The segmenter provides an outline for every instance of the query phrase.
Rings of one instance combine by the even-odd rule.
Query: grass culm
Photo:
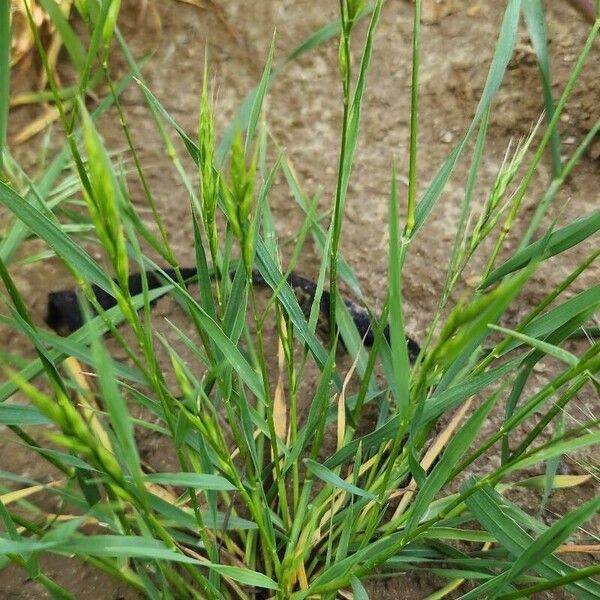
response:
[[[210,81],[208,57],[199,89],[198,131],[185,131],[146,84],[142,70],[153,66],[135,60],[117,24],[120,2],[81,0],[73,3],[81,28],[52,8],[49,12],[77,82],[64,91],[31,12],[26,11],[51,98],[63,130],[53,133],[52,159],[38,176],[31,177],[8,150],[10,43],[9,2],[0,3],[0,203],[11,217],[0,240],[1,323],[37,355],[30,362],[8,348],[1,353],[0,420],[5,437],[47,463],[51,477],[41,482],[9,469],[0,473],[0,562],[17,565],[54,598],[73,599],[73,594],[44,570],[42,556],[76,557],[151,599],[252,598],[368,598],[370,580],[426,571],[446,581],[430,598],[518,598],[562,587],[576,598],[600,598],[599,565],[575,566],[562,559],[561,548],[599,548],[584,524],[600,509],[600,495],[594,495],[548,523],[541,516],[554,490],[598,481],[598,467],[588,463],[582,474],[563,473],[563,458],[600,443],[598,418],[576,423],[564,417],[581,390],[597,399],[600,346],[593,319],[600,306],[600,284],[576,293],[573,284],[597,266],[600,210],[581,216],[552,203],[600,128],[598,120],[569,156],[560,156],[559,123],[599,32],[600,20],[594,21],[564,89],[553,89],[542,2],[508,0],[483,89],[471,123],[421,195],[418,191],[419,64],[421,55],[421,0],[414,3],[410,130],[407,157],[390,148],[387,209],[388,269],[385,300],[380,314],[370,310],[372,344],[364,344],[341,290],[350,289],[362,300],[357,276],[341,252],[346,203],[384,1],[339,0],[339,20],[324,26],[279,63],[273,39],[261,77],[219,140],[215,121],[218,99]],[[336,186],[331,198],[308,196],[288,154],[270,130],[264,106],[271,84],[289,61],[339,38],[340,129]],[[418,357],[412,361],[406,342],[403,293],[412,240],[425,233],[459,160],[468,165],[459,217],[435,313],[428,316]],[[531,37],[542,76],[546,114],[507,155],[483,201],[476,191],[495,109],[494,101],[514,51],[521,17]],[[189,203],[186,222],[195,260],[193,286],[172,242],[120,97],[129,86],[137,86]],[[36,325],[14,275],[18,262],[61,260],[77,285],[83,326],[63,337]],[[545,261],[577,247],[583,258],[527,312],[511,312]],[[270,201],[276,180],[283,181],[305,218],[292,241],[278,239]],[[308,239],[322,257],[307,307],[288,280]],[[117,154],[103,142],[99,117],[109,111],[120,119],[125,149]],[[171,462],[169,471],[150,469],[140,447],[141,434],[157,439]],[[531,217],[523,202],[546,159],[553,174]],[[180,307],[188,327],[164,319],[152,304],[168,293]],[[537,515],[518,506],[518,490],[536,488],[541,498]],[[23,250],[32,239],[44,244],[44,251],[23,258]],[[85,97],[101,83],[107,95],[92,104]],[[407,195],[397,186],[400,167],[408,173]],[[117,55],[128,71],[118,78],[111,64]],[[97,289],[115,299],[113,307],[102,306]],[[132,290],[130,275],[140,272],[139,289]],[[462,284],[476,267],[475,285]],[[499,415],[496,428],[485,427],[492,415]],[[586,332],[585,344],[569,342]]]

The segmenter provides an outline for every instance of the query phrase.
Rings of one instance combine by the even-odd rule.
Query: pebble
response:
[[[443,143],[449,144],[453,141],[454,137],[451,131],[447,131],[442,134],[441,138],[440,138]]]

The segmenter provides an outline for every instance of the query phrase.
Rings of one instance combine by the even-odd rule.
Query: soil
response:
[[[275,58],[279,60],[320,27],[336,18],[337,3],[283,0],[200,2],[204,9],[172,0],[150,3],[144,16],[140,16],[140,2],[123,2],[120,23],[137,56],[155,52],[144,72],[148,86],[186,131],[195,136],[205,50],[217,89],[217,126],[222,132],[246,94],[257,82],[275,29]],[[387,273],[387,201],[391,161],[396,157],[401,175],[407,174],[412,16],[411,4],[402,0],[389,0],[382,14],[364,106],[361,134],[348,196],[341,251],[356,273],[365,297],[377,308],[385,301]],[[419,138],[419,194],[426,189],[434,174],[470,123],[486,77],[505,3],[456,0],[423,25]],[[341,119],[336,39],[287,64],[270,88],[265,114],[271,134],[286,151],[308,196],[322,190],[322,207],[328,206],[335,189]],[[407,330],[417,339],[423,339],[441,291],[469,165],[462,160],[432,217],[411,244],[404,286]],[[519,31],[519,46],[492,111],[489,137],[474,200],[482,205],[510,144],[528,135],[544,110],[538,68],[524,28]],[[130,127],[181,265],[194,262],[186,193],[169,163],[138,89],[134,85],[122,96]],[[564,88],[590,27],[566,2],[546,3],[556,98]],[[568,156],[600,115],[598,84],[600,77],[600,50],[597,43],[561,120],[562,152]],[[596,140],[559,193],[552,216],[561,224],[597,209],[600,198],[600,140]],[[127,600],[139,597],[99,572],[78,562],[52,557],[43,562],[48,574],[82,600]],[[73,286],[68,273],[55,260],[12,269],[15,279],[37,322],[42,323],[47,290]],[[539,301],[549,289],[586,256],[597,237],[543,265],[503,323],[509,327]],[[426,573],[367,585],[372,598],[422,599],[444,584]],[[290,240],[298,231],[303,219],[282,179],[271,192],[270,201],[279,236]],[[46,467],[3,435],[0,445],[0,467],[45,481],[53,477]],[[28,580],[24,572],[10,566],[0,571],[0,600],[48,598],[40,586]],[[549,519],[598,492],[591,484],[554,494]],[[526,198],[527,212],[517,228],[524,229],[550,178],[550,161],[546,157]],[[567,418],[574,422],[599,415],[600,405],[592,390],[584,387]],[[98,125],[110,148],[125,148],[117,114],[110,112]],[[158,469],[170,460],[157,439],[140,439],[146,459]],[[29,106],[11,111],[8,135],[14,137],[38,113]],[[42,141],[36,138],[25,146],[13,146],[14,154],[35,170]],[[318,253],[308,244],[296,270],[311,277],[318,269]],[[5,329],[0,329],[0,345],[16,352],[27,345]],[[539,496],[528,491],[511,497],[534,515]],[[590,270],[574,284],[572,294],[597,283],[599,272]],[[166,299],[156,309],[172,317],[178,310]],[[497,429],[502,415],[492,415],[481,434]],[[20,253],[24,256],[43,249],[40,244],[27,242]],[[573,472],[580,472],[581,455],[568,460]],[[588,524],[589,533],[600,535],[598,519]],[[538,596],[542,598],[570,598],[561,591]],[[142,199],[140,186],[131,184],[131,197]],[[541,383],[550,363],[541,366],[535,384]],[[596,448],[585,455],[597,464],[600,457]],[[589,564],[594,557],[577,556],[577,564]],[[27,85],[26,78],[16,78],[12,89]],[[464,280],[477,273],[477,259]],[[490,462],[475,468],[489,470]]]

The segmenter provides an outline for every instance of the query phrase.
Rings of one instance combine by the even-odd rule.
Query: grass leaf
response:
[[[2,2],[0,5],[0,177],[4,178],[4,155],[7,136],[8,112],[9,114],[10,101],[11,45],[11,35],[10,20],[11,6],[10,2]]]
[[[44,240],[56,254],[64,260],[66,264],[76,271],[81,278],[97,285],[110,294],[113,287],[110,279],[98,264],[78,245],[68,238],[56,223],[51,220],[32,204],[25,200],[4,183],[0,181],[0,203],[12,212],[37,236]]]
[[[548,258],[561,253],[575,246],[600,230],[600,209],[586,217],[579,218],[570,224],[551,233],[548,240],[541,239],[531,244],[513,256],[491,273],[481,284],[482,289],[486,288],[507,275],[526,266],[532,258],[539,255],[540,251],[544,250],[543,258]]]
[[[376,496],[354,485],[347,482],[322,465],[308,458],[304,460],[304,462],[309,470],[320,479],[332,485],[336,488],[341,489],[350,494],[374,500]]]
[[[202,473],[155,473],[144,476],[144,480],[154,483],[163,485],[187,487],[208,490],[231,491],[237,489],[228,480],[220,476]]]

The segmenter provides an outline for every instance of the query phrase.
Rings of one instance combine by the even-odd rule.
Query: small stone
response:
[[[443,143],[449,144],[453,141],[454,137],[451,131],[446,131],[446,132],[442,134],[441,138],[440,138]]]
[[[569,114],[565,113],[563,113],[560,117],[561,122],[566,123],[570,122],[571,118]]]

